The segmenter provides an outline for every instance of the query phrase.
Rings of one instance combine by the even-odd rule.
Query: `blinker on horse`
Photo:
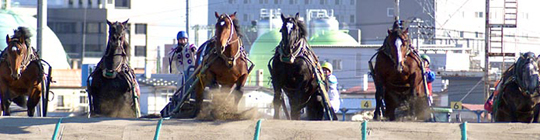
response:
[[[6,42],[8,46],[6,47],[0,56],[0,100],[1,106],[0,111],[3,111],[3,115],[9,116],[10,112],[9,108],[11,101],[15,102],[17,105],[28,108],[27,112],[29,117],[34,115],[35,107],[38,103],[41,96],[41,85],[43,82],[43,78],[44,72],[38,55],[30,45],[30,37],[32,36],[27,27],[18,27],[18,29],[14,31],[14,35],[12,37],[6,36]],[[25,96],[29,96],[26,102]]]

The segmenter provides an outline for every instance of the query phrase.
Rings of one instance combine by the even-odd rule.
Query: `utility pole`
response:
[[[490,0],[486,0],[485,15],[485,30],[484,34],[485,42],[485,52],[484,79],[484,85],[485,99],[486,101],[489,97],[490,91],[490,85],[489,80],[490,82],[489,75],[490,63],[489,59],[490,37],[490,20],[489,22],[490,16]]]
[[[186,34],[187,32],[189,36],[189,0],[186,0]]]
[[[394,12],[395,16],[394,14],[395,18],[395,20],[399,20],[400,11],[399,7],[401,6],[399,6],[400,0],[395,0],[395,8]]]
[[[43,31],[46,26],[47,22],[47,0],[38,0],[38,6],[37,11],[38,15],[37,20],[38,18],[37,29],[37,44],[36,48],[40,57],[43,57],[43,53],[42,55],[43,49]],[[46,116],[46,112],[42,111],[44,110],[48,110],[46,108],[47,106],[44,101],[49,99],[44,99],[44,97],[49,97],[47,96],[42,96],[42,98],[40,98],[39,108],[36,110],[37,116]],[[9,4],[11,3],[6,3]]]
[[[84,61],[84,59],[86,44],[86,34],[87,26],[86,28],[87,24],[87,7],[84,7],[83,18],[83,24],[82,37],[82,41],[81,56],[80,54],[81,58],[81,67]]]

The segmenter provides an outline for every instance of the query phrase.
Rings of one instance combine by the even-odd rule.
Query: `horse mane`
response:
[[[240,28],[239,20],[237,18],[233,18],[235,19],[232,19],[233,25],[237,34],[238,37],[241,38],[243,37],[243,35],[241,31],[241,26]]]
[[[28,47],[30,47],[31,42],[30,38],[33,36],[27,27],[23,27],[22,26],[18,27],[15,31],[14,29],[14,35],[11,37],[15,38],[19,38],[23,37],[23,39],[24,39],[27,46]]]
[[[297,20],[297,25],[298,23],[297,27],[298,26],[300,30],[300,34],[301,38],[306,38],[307,36],[307,27],[305,23],[303,21]]]

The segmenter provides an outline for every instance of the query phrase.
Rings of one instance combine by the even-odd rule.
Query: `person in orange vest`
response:
[[[430,57],[428,55],[424,54],[422,54],[421,57],[424,61],[425,71],[426,78],[428,87],[429,99],[429,100],[431,104],[433,100],[432,97],[432,82],[435,80],[436,76],[434,72],[430,70],[429,65],[430,67]]]

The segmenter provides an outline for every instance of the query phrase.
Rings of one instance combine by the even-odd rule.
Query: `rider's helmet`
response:
[[[188,36],[187,32],[183,31],[179,31],[177,35],[177,39],[186,38],[188,38]]]
[[[430,57],[428,55],[424,54],[422,54],[421,57],[423,60],[428,62],[429,65],[430,63]]]
[[[325,68],[329,70],[331,74],[333,71],[333,69],[332,64],[328,62],[324,62],[321,67],[324,69]]]

